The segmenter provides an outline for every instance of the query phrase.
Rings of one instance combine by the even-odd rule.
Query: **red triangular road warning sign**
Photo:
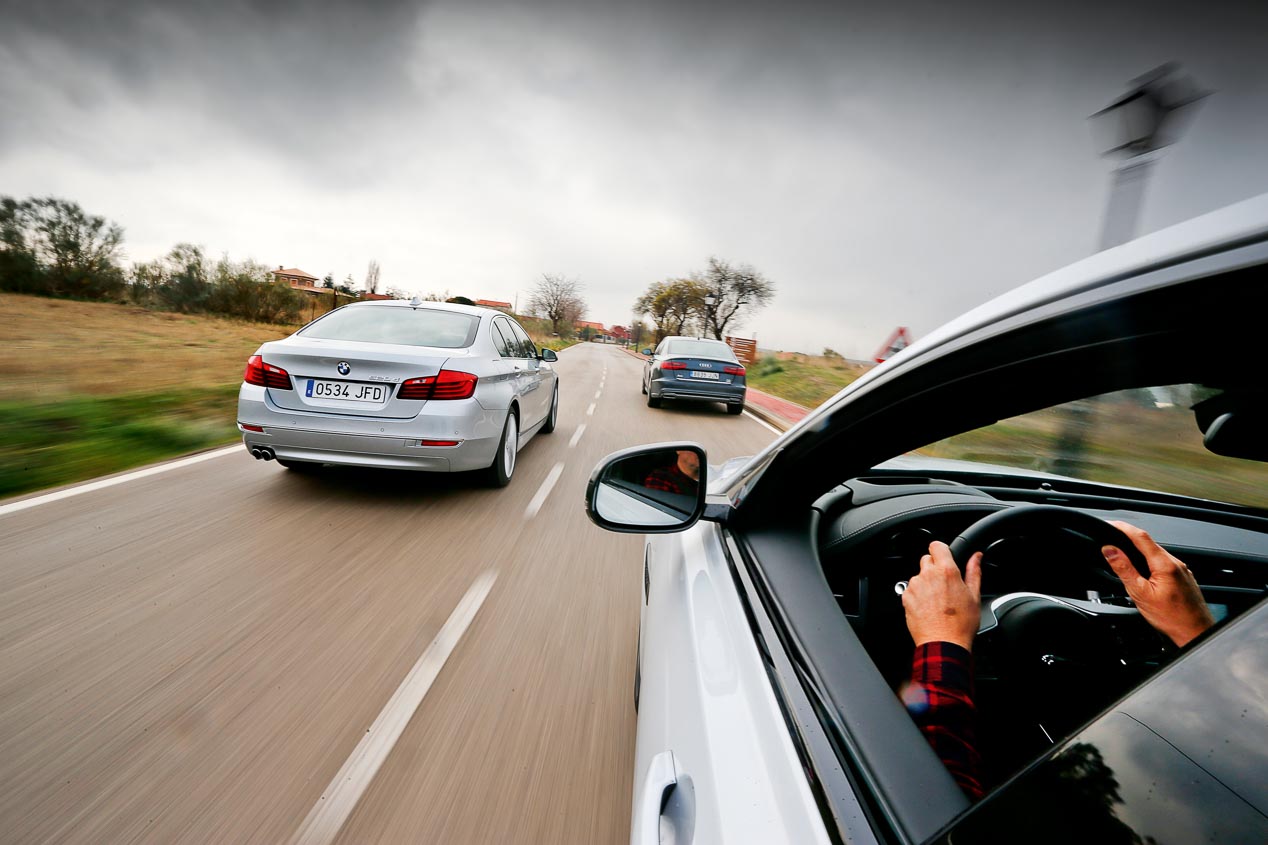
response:
[[[877,353],[874,360],[878,363],[883,362],[911,344],[911,338],[907,328],[899,326],[893,333]]]

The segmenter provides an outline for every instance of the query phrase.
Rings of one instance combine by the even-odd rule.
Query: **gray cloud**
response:
[[[592,319],[623,324],[635,295],[651,281],[699,268],[710,253],[753,263],[779,284],[777,303],[747,325],[765,345],[816,351],[827,345],[863,358],[900,322],[920,333],[997,293],[1089,253],[1096,244],[1110,165],[1098,159],[1084,118],[1120,92],[1129,78],[1165,60],[1179,59],[1202,84],[1218,90],[1158,166],[1142,223],[1152,229],[1268,189],[1268,90],[1261,64],[1264,15],[1245,4],[1206,5],[1201,14],[1163,5],[1081,11],[1069,5],[1021,14],[1015,4],[927,4],[901,9],[844,4],[690,6],[629,4],[268,4],[237,1],[214,6],[22,4],[5,10],[0,49],[0,191],[65,195],[126,225],[132,257],[147,258],[181,240],[360,281],[370,257],[378,257],[390,286],[511,299],[543,271],[579,276],[587,287]]]

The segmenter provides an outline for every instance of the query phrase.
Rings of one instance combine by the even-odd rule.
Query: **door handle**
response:
[[[662,813],[677,784],[677,771],[676,762],[672,751],[667,750],[655,756],[649,765],[639,797],[638,804],[634,809],[634,827],[631,839],[632,845],[660,845],[660,822]]]

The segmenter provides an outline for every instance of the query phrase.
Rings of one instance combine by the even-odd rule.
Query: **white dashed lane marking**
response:
[[[574,448],[581,438],[586,428],[586,424],[581,424],[576,429],[569,442],[569,448]]]
[[[596,405],[593,401],[589,406],[586,412],[587,416],[593,415]]]
[[[525,510],[525,519],[530,520],[535,517],[543,505],[561,475],[564,468],[564,462],[558,462],[552,468]]]
[[[496,571],[489,570],[479,575],[353,751],[292,838],[292,845],[326,845],[334,840],[413,716],[436,677],[477,613],[497,578]]]

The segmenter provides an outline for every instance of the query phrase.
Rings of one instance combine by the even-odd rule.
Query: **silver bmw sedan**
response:
[[[506,486],[514,472],[517,452],[536,432],[551,433],[556,426],[559,396],[554,350],[538,350],[523,328],[506,314],[490,309],[414,299],[355,303],[332,311],[282,340],[266,343],[249,358],[239,396],[238,423],[246,447],[256,459],[273,460],[290,469],[301,470],[331,464],[441,472],[481,470],[490,486]]]

